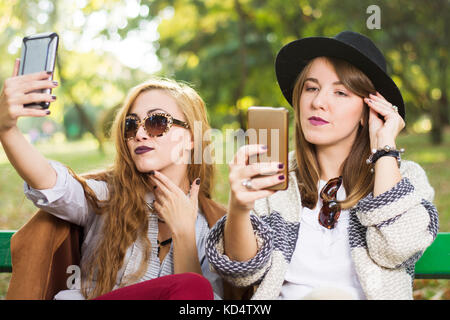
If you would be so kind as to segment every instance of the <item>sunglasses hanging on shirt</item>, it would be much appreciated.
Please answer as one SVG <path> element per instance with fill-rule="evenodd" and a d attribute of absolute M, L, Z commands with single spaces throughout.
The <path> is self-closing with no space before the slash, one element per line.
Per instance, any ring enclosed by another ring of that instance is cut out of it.
<path fill-rule="evenodd" d="M 342 176 L 335 178 L 328 181 L 326 185 L 322 189 L 320 193 L 320 197 L 322 200 L 323 205 L 319 213 L 318 220 L 320 225 L 328 229 L 333 229 L 337 222 L 341 212 L 340 204 L 338 203 L 336 198 L 337 192 L 342 183 Z"/>

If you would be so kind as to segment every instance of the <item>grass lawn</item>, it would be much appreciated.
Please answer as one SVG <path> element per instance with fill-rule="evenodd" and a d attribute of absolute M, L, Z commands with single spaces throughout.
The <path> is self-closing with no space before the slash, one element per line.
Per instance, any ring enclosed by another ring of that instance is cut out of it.
<path fill-rule="evenodd" d="M 434 202 L 440 214 L 440 232 L 450 232 L 450 130 L 446 131 L 444 144 L 437 146 L 431 145 L 428 135 L 403 135 L 398 138 L 397 145 L 406 149 L 404 158 L 417 162 L 426 170 L 431 185 L 435 188 L 435 198 Z M 1 148 L 0 149 L 0 229 L 18 229 L 29 220 L 36 209 L 32 204 L 23 194 L 23 182 L 9 163 Z M 106 146 L 105 154 L 99 154 L 95 142 L 89 140 L 66 143 L 36 145 L 37 147 L 47 158 L 57 160 L 71 167 L 75 172 L 80 173 L 103 168 L 112 163 L 114 150 L 110 144 Z M 414 280 L 414 298 L 419 299 L 450 299 L 450 280 Z M 214 197 L 217 201 L 226 204 L 229 196 L 228 179 L 228 168 L 226 164 L 217 165 L 216 185 Z M 0 299 L 4 298 L 11 274 L 0 273 Z"/>

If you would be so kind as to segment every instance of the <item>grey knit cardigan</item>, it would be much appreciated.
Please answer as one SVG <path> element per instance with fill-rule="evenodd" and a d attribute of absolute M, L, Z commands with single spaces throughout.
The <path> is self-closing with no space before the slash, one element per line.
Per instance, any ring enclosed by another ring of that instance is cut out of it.
<path fill-rule="evenodd" d="M 415 162 L 402 160 L 400 169 L 402 180 L 391 189 L 374 198 L 372 192 L 349 210 L 350 220 L 348 229 L 351 254 L 359 281 L 367 299 L 413 299 L 412 289 L 415 264 L 429 245 L 434 241 L 439 228 L 438 213 L 433 203 L 434 191 L 430 185 L 423 169 Z M 254 258 L 247 261 L 232 261 L 224 254 L 223 231 L 226 219 L 226 215 L 216 223 L 209 233 L 206 246 L 206 253 L 212 267 L 226 280 L 236 286 L 243 287 L 254 285 L 258 286 L 251 299 L 277 299 L 284 281 L 285 274 L 294 252 L 299 232 L 301 211 L 302 206 L 295 171 L 295 154 L 292 150 L 289 155 L 289 185 L 287 190 L 277 192 L 267 198 L 257 200 L 250 216 L 258 245 L 258 251 Z"/>

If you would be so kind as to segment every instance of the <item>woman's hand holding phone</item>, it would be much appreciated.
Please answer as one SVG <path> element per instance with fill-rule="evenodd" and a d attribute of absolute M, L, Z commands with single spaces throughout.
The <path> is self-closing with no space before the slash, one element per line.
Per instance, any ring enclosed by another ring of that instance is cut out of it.
<path fill-rule="evenodd" d="M 32 92 L 36 90 L 54 88 L 59 84 L 55 81 L 49 80 L 49 75 L 46 71 L 19 76 L 18 77 L 20 59 L 16 59 L 14 67 L 13 76 L 5 80 L 0 97 L 0 135 L 12 128 L 16 126 L 17 120 L 20 116 L 41 117 L 45 116 L 51 113 L 47 110 L 41 110 L 30 108 L 25 108 L 24 105 L 35 102 L 52 102 L 56 100 L 56 97 L 51 94 Z"/>
<path fill-rule="evenodd" d="M 261 144 L 253 144 L 241 147 L 237 152 L 232 163 L 229 164 L 229 179 L 231 192 L 229 205 L 230 212 L 249 212 L 253 207 L 256 200 L 262 198 L 267 197 L 273 194 L 276 190 L 265 190 L 269 187 L 278 184 L 285 179 L 284 175 L 279 173 L 285 168 L 281 162 L 261 162 L 251 163 L 249 158 L 255 155 L 267 152 L 267 148 Z M 261 175 L 264 177 L 252 178 Z M 244 185 L 246 180 L 247 186 Z"/>
<path fill-rule="evenodd" d="M 254 257 L 257 252 L 257 247 L 256 240 L 250 218 L 250 211 L 254 206 L 256 200 L 272 195 L 277 190 L 270 190 L 264 189 L 280 183 L 285 177 L 279 172 L 283 170 L 283 164 L 276 162 L 269 162 L 251 163 L 249 160 L 251 156 L 267 152 L 267 147 L 261 144 L 253 144 L 241 147 L 237 152 L 233 160 L 229 165 L 230 197 L 227 218 L 224 231 L 224 245 L 225 253 L 230 259 L 238 261 L 246 261 Z"/>

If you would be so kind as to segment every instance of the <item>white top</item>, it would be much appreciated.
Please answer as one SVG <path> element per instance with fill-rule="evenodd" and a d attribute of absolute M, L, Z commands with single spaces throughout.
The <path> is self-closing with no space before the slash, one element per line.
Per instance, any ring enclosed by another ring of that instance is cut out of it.
<path fill-rule="evenodd" d="M 326 295 L 321 297 L 327 299 L 333 296 L 339 299 L 366 299 L 355 270 L 351 257 L 348 231 L 349 221 L 349 210 L 342 210 L 334 229 L 327 229 L 319 224 L 318 217 L 322 202 L 319 195 L 318 205 L 312 210 L 302 207 L 300 226 L 295 249 L 282 286 L 279 299 L 294 299 L 313 298 L 314 293 L 320 292 Z M 345 200 L 346 194 L 342 184 L 337 193 L 337 200 Z M 327 182 L 320 179 L 318 193 Z"/>

